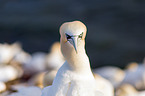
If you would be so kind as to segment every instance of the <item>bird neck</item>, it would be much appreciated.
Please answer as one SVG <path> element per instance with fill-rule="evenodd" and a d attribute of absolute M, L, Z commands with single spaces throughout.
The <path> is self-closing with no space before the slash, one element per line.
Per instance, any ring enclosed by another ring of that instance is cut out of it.
<path fill-rule="evenodd" d="M 75 51 L 73 46 L 70 46 L 70 43 L 69 45 L 67 41 L 66 43 L 61 42 L 61 50 L 63 55 L 68 63 L 68 65 L 69 65 L 71 70 L 80 71 L 85 71 L 83 70 L 88 71 L 86 70 L 90 71 L 91 69 L 90 68 L 90 64 L 89 59 L 85 51 L 84 44 L 85 46 L 85 44 L 84 40 L 82 40 L 79 45 L 77 51 L 77 54 L 76 52 L 76 51 Z"/>

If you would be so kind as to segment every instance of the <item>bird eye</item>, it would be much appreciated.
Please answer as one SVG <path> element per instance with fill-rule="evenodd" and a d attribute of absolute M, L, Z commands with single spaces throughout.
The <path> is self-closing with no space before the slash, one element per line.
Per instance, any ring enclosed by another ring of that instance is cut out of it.
<path fill-rule="evenodd" d="M 71 36 L 67 34 L 66 35 L 67 39 L 71 39 Z"/>
<path fill-rule="evenodd" d="M 77 37 L 82 38 L 83 34 L 83 32 Z"/>

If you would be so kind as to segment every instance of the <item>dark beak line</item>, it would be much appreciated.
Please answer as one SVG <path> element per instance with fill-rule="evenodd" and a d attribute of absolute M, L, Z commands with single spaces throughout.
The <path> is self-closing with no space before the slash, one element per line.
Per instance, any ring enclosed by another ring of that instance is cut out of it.
<path fill-rule="evenodd" d="M 77 50 L 77 37 L 76 36 L 72 38 L 74 48 L 76 52 L 77 53 L 78 53 Z"/>

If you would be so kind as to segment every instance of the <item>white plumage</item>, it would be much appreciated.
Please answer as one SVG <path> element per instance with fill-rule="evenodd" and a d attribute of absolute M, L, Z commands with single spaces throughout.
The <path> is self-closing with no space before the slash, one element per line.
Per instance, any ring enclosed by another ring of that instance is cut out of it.
<path fill-rule="evenodd" d="M 14 66 L 8 65 L 3 65 L 5 66 L 0 66 L 0 81 L 1 81 L 5 82 L 10 81 L 22 76 L 23 72 L 22 70 L 18 69 Z"/>
<path fill-rule="evenodd" d="M 58 70 L 53 70 L 46 72 L 43 79 L 43 86 L 45 87 L 51 85 L 52 85 L 52 83 L 56 75 Z"/>
<path fill-rule="evenodd" d="M 6 64 L 10 63 L 10 62 L 14 57 L 14 56 L 20 52 L 22 50 L 20 44 L 19 43 L 15 43 L 10 45 L 11 44 L 5 44 L 7 43 L 3 44 L 0 44 L 0 64 Z"/>
<path fill-rule="evenodd" d="M 114 96 L 114 88 L 112 84 L 111 84 L 109 80 L 105 79 L 97 74 L 94 74 L 95 80 L 96 78 L 97 88 L 98 86 L 97 90 L 98 90 L 104 94 L 104 96 Z"/>
<path fill-rule="evenodd" d="M 18 89 L 18 92 L 13 93 L 7 96 L 41 96 L 41 89 L 38 87 L 32 86 L 30 87 L 25 87 Z"/>
<path fill-rule="evenodd" d="M 116 96 L 145 96 L 145 91 L 137 91 L 132 85 L 128 84 L 124 84 L 120 86 L 119 85 L 119 89 L 118 87 L 116 91 Z"/>
<path fill-rule="evenodd" d="M 125 77 L 122 82 L 121 84 L 126 84 L 127 83 L 133 85 L 136 89 L 140 90 L 145 89 L 145 64 L 130 63 L 128 66 L 128 67 L 125 71 Z"/>
<path fill-rule="evenodd" d="M 58 70 L 62 65 L 65 61 L 60 49 L 60 43 L 59 42 L 55 42 L 52 46 L 50 52 L 46 57 L 46 67 L 48 67 L 48 69 L 54 70 Z"/>
<path fill-rule="evenodd" d="M 46 53 L 41 52 L 37 52 L 32 54 L 32 58 L 30 59 L 29 60 L 25 65 L 24 63 L 24 68 L 26 71 L 27 72 L 30 74 L 32 74 L 45 71 L 46 67 Z M 32 69 L 33 67 L 33 71 Z"/>
<path fill-rule="evenodd" d="M 125 72 L 121 69 L 117 67 L 113 66 L 104 66 L 106 67 L 97 68 L 93 70 L 93 72 L 99 74 L 100 75 L 111 82 L 114 88 L 117 88 L 123 80 L 125 76 Z"/>
<path fill-rule="evenodd" d="M 93 75 L 90 68 L 90 65 L 88 57 L 86 54 L 84 46 L 85 45 L 85 41 L 84 41 L 86 33 L 86 26 L 82 23 L 79 21 L 75 21 L 73 22 L 64 23 L 60 28 L 61 40 L 61 49 L 66 61 L 61 67 L 58 71 L 56 76 L 53 82 L 52 86 L 49 86 L 43 89 L 42 94 L 42 96 L 102 96 L 102 93 L 97 91 L 97 84 Z"/>

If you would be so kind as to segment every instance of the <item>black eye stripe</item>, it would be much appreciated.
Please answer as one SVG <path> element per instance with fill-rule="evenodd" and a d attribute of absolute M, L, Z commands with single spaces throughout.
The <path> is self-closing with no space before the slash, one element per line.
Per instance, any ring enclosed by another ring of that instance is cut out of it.
<path fill-rule="evenodd" d="M 77 37 L 78 36 L 78 38 L 82 38 L 83 34 L 83 31 L 80 35 L 75 35 L 69 36 L 71 35 L 66 34 L 67 39 L 71 39 L 73 37 Z"/>
<path fill-rule="evenodd" d="M 71 36 L 67 34 L 66 35 L 67 39 L 71 39 Z"/>

